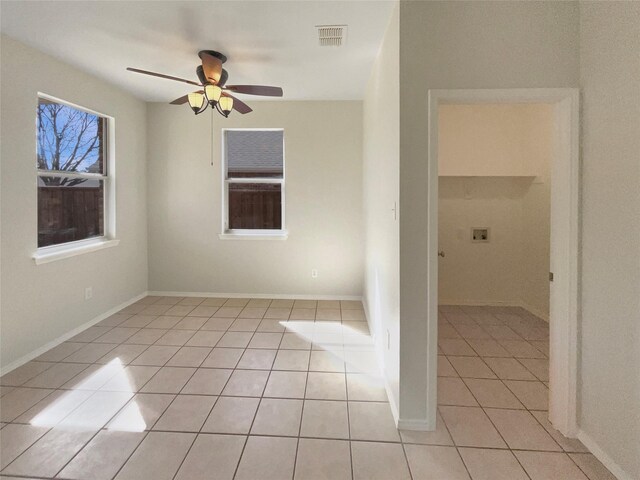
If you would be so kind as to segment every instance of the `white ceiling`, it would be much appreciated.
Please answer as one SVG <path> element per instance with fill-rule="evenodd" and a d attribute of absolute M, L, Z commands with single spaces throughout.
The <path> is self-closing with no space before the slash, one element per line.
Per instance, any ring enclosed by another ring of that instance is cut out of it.
<path fill-rule="evenodd" d="M 391 1 L 200 1 L 4 1 L 0 3 L 1 31 L 7 35 L 121 87 L 146 101 L 169 101 L 190 91 L 188 85 L 129 72 L 124 69 L 130 66 L 195 80 L 195 69 L 199 61 L 197 52 L 202 49 L 218 50 L 227 55 L 228 84 L 261 84 L 282 86 L 285 100 L 361 99 L 395 2 Z M 319 47 L 315 26 L 321 24 L 347 24 L 349 28 L 346 47 Z M 261 97 L 243 96 L 247 100 L 256 100 Z"/>

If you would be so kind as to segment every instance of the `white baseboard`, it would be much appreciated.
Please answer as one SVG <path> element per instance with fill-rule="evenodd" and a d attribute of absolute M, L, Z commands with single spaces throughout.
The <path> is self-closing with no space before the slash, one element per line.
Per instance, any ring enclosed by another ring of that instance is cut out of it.
<path fill-rule="evenodd" d="M 632 480 L 631 474 L 627 473 L 584 431 L 580 430 L 578 433 L 577 437 L 602 464 L 619 480 Z"/>
<path fill-rule="evenodd" d="M 0 377 L 30 361 L 87 329 L 130 305 L 147 296 L 147 292 L 144 292 L 115 307 L 68 332 L 33 351 L 4 366 L 0 370 Z"/>
<path fill-rule="evenodd" d="M 398 407 L 392 394 L 391 388 L 385 375 L 384 378 L 384 384 L 393 418 L 397 429 L 420 431 L 426 431 L 435 430 L 435 426 L 433 429 L 429 428 L 428 420 L 422 419 L 406 419 L 400 418 Z"/>
<path fill-rule="evenodd" d="M 455 300 L 439 300 L 438 305 L 453 306 L 459 305 L 464 306 L 498 306 L 517 307 L 521 306 L 521 302 L 509 301 L 493 301 L 471 300 L 453 299 Z"/>
<path fill-rule="evenodd" d="M 404 419 L 399 419 L 397 422 L 397 428 L 400 429 L 410 430 L 417 431 L 429 431 L 435 429 L 430 429 L 427 421 L 422 419 L 418 420 Z"/>
<path fill-rule="evenodd" d="M 440 300 L 438 305 L 449 306 L 485 306 L 508 307 L 519 307 L 547 322 L 549 322 L 549 317 L 547 313 L 544 313 L 522 301 L 491 301 L 469 300 Z"/>
<path fill-rule="evenodd" d="M 397 428 L 399 428 L 399 410 L 386 375 L 384 374 L 385 370 L 385 366 L 384 357 L 381 344 L 380 346 L 377 341 L 376 331 L 372 327 L 373 320 L 370 315 L 368 303 L 364 297 L 362 299 L 363 307 L 369 328 L 373 343 L 375 348 L 375 352 L 382 377 L 384 381 L 384 386 L 394 422 Z"/>
<path fill-rule="evenodd" d="M 536 308 L 531 306 L 524 302 L 523 301 L 520 305 L 521 307 L 537 317 L 549 323 L 549 313 L 547 312 L 543 312 Z"/>
<path fill-rule="evenodd" d="M 398 407 L 397 405 L 387 378 L 382 371 L 382 374 L 384 379 L 384 383 L 385 389 L 389 403 L 392 414 L 392 416 L 397 428 L 401 428 L 399 425 L 400 420 Z M 378 350 L 376 347 L 376 351 Z"/>
<path fill-rule="evenodd" d="M 384 374 L 385 370 L 385 363 L 381 345 L 377 344 L 377 337 L 375 329 L 372 328 L 372 324 L 373 320 L 370 315 L 368 303 L 363 295 L 362 301 L 365 317 L 367 321 L 372 339 L 375 348 L 375 352 L 382 377 L 384 381 L 384 386 L 394 422 L 397 428 L 401 428 L 399 425 L 399 411 L 386 375 Z"/>
<path fill-rule="evenodd" d="M 376 337 L 377 333 L 373 327 L 372 329 L 372 319 L 371 319 L 367 301 L 366 300 L 365 296 L 363 295 L 361 299 L 363 307 L 365 318 L 367 322 L 370 334 L 372 338 L 372 342 L 376 345 Z M 376 347 L 376 353 L 378 349 Z M 381 361 L 380 364 L 382 365 Z"/>
<path fill-rule="evenodd" d="M 246 293 L 223 293 L 201 292 L 158 291 L 150 291 L 146 294 L 153 296 L 165 296 L 188 297 L 219 298 L 248 298 L 271 299 L 321 300 L 347 300 L 362 301 L 362 296 L 352 295 L 321 295 L 299 294 L 268 294 Z"/>

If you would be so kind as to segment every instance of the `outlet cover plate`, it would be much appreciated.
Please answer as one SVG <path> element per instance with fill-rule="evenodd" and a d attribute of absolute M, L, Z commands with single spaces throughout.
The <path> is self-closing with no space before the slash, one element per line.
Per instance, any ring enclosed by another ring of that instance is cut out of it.
<path fill-rule="evenodd" d="M 473 227 L 471 230 L 471 241 L 475 243 L 488 243 L 490 240 L 490 228 L 486 227 Z"/>

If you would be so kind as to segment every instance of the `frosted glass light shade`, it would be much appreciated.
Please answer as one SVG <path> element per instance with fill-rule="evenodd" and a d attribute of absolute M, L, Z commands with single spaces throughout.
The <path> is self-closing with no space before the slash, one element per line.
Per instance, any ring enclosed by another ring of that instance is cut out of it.
<path fill-rule="evenodd" d="M 194 112 L 194 113 L 198 113 L 202 107 L 204 103 L 205 98 L 203 94 L 197 92 L 193 92 L 188 94 L 188 101 L 189 105 Z"/>
<path fill-rule="evenodd" d="M 218 86 L 209 84 L 204 87 L 205 94 L 209 103 L 213 106 L 219 101 L 222 93 L 222 89 Z"/>
<path fill-rule="evenodd" d="M 219 106 L 222 111 L 225 115 L 227 115 L 232 111 L 233 107 L 233 98 L 224 96 L 220 98 L 219 102 Z"/>

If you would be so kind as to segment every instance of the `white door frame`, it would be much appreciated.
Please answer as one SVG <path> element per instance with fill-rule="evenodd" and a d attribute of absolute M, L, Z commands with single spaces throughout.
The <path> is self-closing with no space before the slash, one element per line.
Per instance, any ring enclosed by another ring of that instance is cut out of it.
<path fill-rule="evenodd" d="M 429 180 L 428 215 L 428 326 L 430 339 L 437 336 L 438 288 L 438 109 L 440 104 L 535 103 L 553 104 L 555 108 L 555 146 L 551 171 L 551 229 L 550 270 L 555 275 L 550 289 L 550 383 L 549 418 L 554 427 L 566 436 L 574 438 L 577 434 L 577 376 L 578 354 L 579 283 L 579 212 L 580 165 L 579 154 L 579 90 L 568 88 L 537 88 L 531 89 L 428 90 L 428 130 L 429 140 L 428 163 Z M 435 393 L 437 376 L 434 367 L 428 370 L 428 390 Z M 437 350 L 430 345 L 428 353 L 429 364 L 436 366 Z M 430 416 L 435 416 L 435 395 L 430 395 L 427 407 Z"/>

